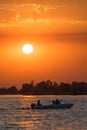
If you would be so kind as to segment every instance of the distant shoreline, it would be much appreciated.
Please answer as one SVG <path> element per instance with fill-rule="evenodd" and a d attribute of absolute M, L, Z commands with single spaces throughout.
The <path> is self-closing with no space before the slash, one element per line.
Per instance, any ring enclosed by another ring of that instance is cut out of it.
<path fill-rule="evenodd" d="M 32 96 L 44 95 L 42 96 L 47 95 L 56 95 L 54 96 L 61 95 L 69 95 L 73 96 L 82 95 L 87 95 L 87 93 L 82 93 L 78 94 L 0 94 L 1 95 L 12 95 L 17 96 L 15 95 L 20 95 L 27 96 L 25 95 L 29 96 L 27 95 Z"/>
<path fill-rule="evenodd" d="M 17 86 L 12 86 L 9 88 L 0 88 L 0 95 L 87 95 L 87 83 L 85 82 L 79 82 L 73 81 L 71 84 L 62 82 L 59 85 L 57 82 L 53 82 L 50 80 L 46 80 L 48 81 L 43 81 L 39 82 L 36 84 L 35 85 L 34 81 L 32 81 L 29 83 L 25 83 L 23 84 L 21 89 L 19 90 L 15 87 Z"/>

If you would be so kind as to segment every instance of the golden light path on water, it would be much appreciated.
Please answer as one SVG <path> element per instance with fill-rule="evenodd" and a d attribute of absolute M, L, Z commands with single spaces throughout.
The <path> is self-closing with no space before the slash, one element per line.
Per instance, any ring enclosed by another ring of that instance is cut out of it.
<path fill-rule="evenodd" d="M 3 98 L 1 95 L 0 98 L 0 126 L 1 130 L 4 126 L 5 129 L 9 128 L 14 129 L 24 129 L 22 130 L 31 129 L 29 130 L 36 129 L 34 130 L 41 129 L 55 129 L 55 130 L 59 129 L 66 130 L 64 129 L 71 130 L 69 129 L 76 130 L 82 129 L 86 130 L 87 124 L 86 126 L 87 118 L 86 112 L 87 102 L 87 96 L 81 96 L 59 95 L 61 96 L 55 95 L 40 95 L 36 96 L 18 95 L 12 96 L 14 95 L 6 96 L 4 94 Z M 51 103 L 53 99 L 63 99 L 62 103 L 74 103 L 74 105 L 71 109 L 61 110 L 54 109 L 40 110 L 32 110 L 30 107 L 31 103 L 37 103 L 37 100 L 40 99 L 42 104 L 49 104 Z"/>

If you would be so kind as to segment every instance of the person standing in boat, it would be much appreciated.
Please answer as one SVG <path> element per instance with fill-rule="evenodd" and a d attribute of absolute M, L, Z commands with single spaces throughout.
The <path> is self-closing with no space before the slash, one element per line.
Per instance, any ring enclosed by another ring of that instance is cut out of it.
<path fill-rule="evenodd" d="M 38 106 L 41 106 L 42 104 L 41 105 L 40 100 L 38 100 L 37 103 Z"/>

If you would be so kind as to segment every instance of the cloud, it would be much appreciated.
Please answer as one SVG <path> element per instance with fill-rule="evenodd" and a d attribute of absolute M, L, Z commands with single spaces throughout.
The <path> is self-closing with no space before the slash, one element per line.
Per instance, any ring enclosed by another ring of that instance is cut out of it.
<path fill-rule="evenodd" d="M 55 0 L 53 3 L 53 0 L 44 1 L 32 0 L 20 0 L 22 1 L 14 0 L 9 0 L 8 2 L 5 0 L 3 0 L 3 2 L 0 1 L 0 27 L 23 27 L 32 26 L 33 29 L 33 25 L 40 27 L 44 26 L 44 27 L 48 28 L 49 25 L 51 29 L 52 28 L 57 28 L 54 30 L 58 30 L 60 27 L 63 28 L 62 26 L 70 27 L 70 29 L 73 25 L 74 29 L 77 26 L 85 28 L 86 31 L 87 29 L 87 16 L 86 12 L 87 10 L 84 5 L 84 1 L 82 7 L 82 1 L 80 0 L 80 6 L 76 0 L 76 4 L 75 5 L 75 0 L 72 2 L 68 1 L 70 0 L 65 0 L 59 1 L 61 0 Z"/>
<path fill-rule="evenodd" d="M 55 26 L 58 25 L 62 24 L 60 25 L 65 24 L 71 24 L 72 26 L 72 24 L 76 25 L 76 24 L 80 25 L 83 24 L 87 24 L 87 21 L 72 20 L 68 20 L 63 18 L 62 19 L 58 19 L 44 18 L 46 19 L 40 18 L 36 19 L 32 18 L 28 18 L 22 19 L 20 21 L 20 16 L 18 13 L 16 16 L 16 20 L 17 20 L 14 24 L 14 22 L 5 23 L 1 23 L 0 26 L 22 26 L 20 25 L 24 26 L 27 25 L 25 26 L 32 24 L 36 24 L 34 25 L 38 24 L 42 25 L 40 24 L 44 25 L 42 24 L 46 25 L 49 24 L 47 25 L 55 23 Z"/>

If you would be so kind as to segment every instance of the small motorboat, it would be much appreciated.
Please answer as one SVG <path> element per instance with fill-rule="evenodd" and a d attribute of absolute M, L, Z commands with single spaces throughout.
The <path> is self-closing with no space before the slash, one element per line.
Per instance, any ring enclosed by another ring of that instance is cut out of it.
<path fill-rule="evenodd" d="M 70 103 L 56 104 L 42 105 L 37 105 L 33 103 L 31 105 L 32 110 L 33 109 L 65 109 L 70 108 L 75 104 Z"/>

